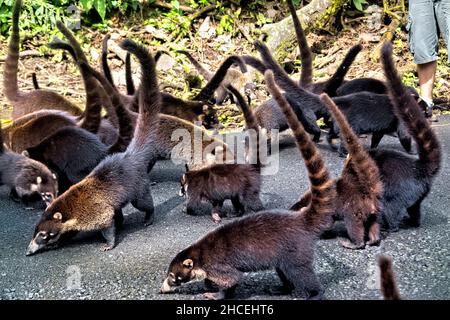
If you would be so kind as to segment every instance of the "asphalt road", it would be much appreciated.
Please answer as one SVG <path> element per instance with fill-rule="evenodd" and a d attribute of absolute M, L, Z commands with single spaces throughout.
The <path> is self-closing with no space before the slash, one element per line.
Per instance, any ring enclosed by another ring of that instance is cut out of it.
<path fill-rule="evenodd" d="M 5 189 L 0 189 L 0 299 L 201 299 L 202 284 L 194 283 L 182 287 L 179 294 L 159 295 L 159 289 L 170 261 L 178 252 L 215 227 L 208 215 L 188 216 L 182 212 L 182 198 L 178 197 L 179 178 L 183 171 L 182 166 L 174 166 L 170 161 L 162 161 L 155 166 L 152 175 L 156 184 L 153 189 L 156 211 L 155 223 L 148 227 L 143 227 L 143 215 L 129 206 L 125 211 L 125 226 L 118 236 L 118 244 L 114 250 L 107 252 L 99 251 L 104 241 L 98 233 L 79 235 L 63 247 L 26 257 L 25 252 L 40 214 L 40 211 L 26 211 L 23 205 L 12 202 L 8 197 Z M 423 206 L 423 223 L 419 229 L 401 229 L 398 233 L 389 234 L 379 247 L 371 247 L 364 250 L 354 251 L 342 248 L 336 239 L 319 240 L 316 251 L 316 271 L 325 289 L 326 299 L 381 299 L 377 283 L 376 255 L 383 253 L 393 257 L 398 284 L 403 297 L 407 299 L 450 299 L 450 235 L 449 231 L 450 199 L 450 117 L 441 117 L 435 128 L 442 142 L 444 163 L 441 172 Z M 290 136 L 285 136 L 280 154 L 280 169 L 276 175 L 265 176 L 262 191 L 262 200 L 267 208 L 288 208 L 308 187 L 304 166 Z M 292 299 L 287 295 L 281 295 L 279 279 L 273 271 L 247 274 L 237 289 L 235 299 Z M 340 173 L 343 161 L 322 142 L 321 150 L 332 173 L 336 176 Z M 397 139 L 385 136 L 382 145 L 401 149 Z"/>

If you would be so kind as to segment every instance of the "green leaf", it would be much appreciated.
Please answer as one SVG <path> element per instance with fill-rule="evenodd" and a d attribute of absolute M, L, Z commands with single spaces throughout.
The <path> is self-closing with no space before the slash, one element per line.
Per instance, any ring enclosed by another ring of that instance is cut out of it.
<path fill-rule="evenodd" d="M 106 14 L 106 4 L 105 0 L 95 0 L 94 5 L 94 6 L 99 14 L 102 20 L 103 21 L 104 21 Z"/>
<path fill-rule="evenodd" d="M 81 3 L 85 11 L 87 12 L 91 10 L 93 3 L 94 0 L 80 0 Z"/>

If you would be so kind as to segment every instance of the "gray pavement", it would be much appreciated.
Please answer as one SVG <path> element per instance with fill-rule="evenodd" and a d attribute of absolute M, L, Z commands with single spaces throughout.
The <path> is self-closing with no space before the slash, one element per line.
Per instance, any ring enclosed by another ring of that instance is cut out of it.
<path fill-rule="evenodd" d="M 126 207 L 124 229 L 118 234 L 118 244 L 114 250 L 107 252 L 99 251 L 104 239 L 97 233 L 79 235 L 63 247 L 26 257 L 25 252 L 40 214 L 40 211 L 26 211 L 24 206 L 9 200 L 5 189 L 0 189 L 0 299 L 201 299 L 202 285 L 198 283 L 189 284 L 183 287 L 178 294 L 164 295 L 159 294 L 159 289 L 170 261 L 178 252 L 215 227 L 208 215 L 188 216 L 182 212 L 182 198 L 178 197 L 179 178 L 183 171 L 182 166 L 175 166 L 169 161 L 161 161 L 155 167 L 151 175 L 156 184 L 153 188 L 156 211 L 155 223 L 148 227 L 143 227 L 143 215 L 130 207 Z M 357 252 L 342 248 L 336 239 L 319 240 L 316 251 L 316 271 L 325 289 L 326 299 L 381 299 L 377 283 L 376 255 L 383 253 L 393 257 L 399 288 L 405 299 L 450 299 L 450 235 L 449 231 L 450 199 L 450 170 L 449 165 L 450 143 L 450 116 L 443 116 L 435 126 L 442 143 L 444 158 L 443 168 L 423 206 L 423 223 L 419 229 L 401 229 L 398 233 L 389 234 L 379 247 L 371 247 Z M 267 208 L 287 208 L 309 187 L 303 164 L 291 137 L 287 135 L 282 140 L 283 144 L 280 153 L 280 169 L 277 175 L 264 177 L 262 199 Z M 273 271 L 247 274 L 236 290 L 236 299 L 292 299 L 287 295 L 281 295 L 279 279 Z M 322 142 L 320 146 L 328 165 L 334 176 L 339 175 L 343 161 Z M 385 137 L 381 145 L 401 148 L 396 138 Z"/>

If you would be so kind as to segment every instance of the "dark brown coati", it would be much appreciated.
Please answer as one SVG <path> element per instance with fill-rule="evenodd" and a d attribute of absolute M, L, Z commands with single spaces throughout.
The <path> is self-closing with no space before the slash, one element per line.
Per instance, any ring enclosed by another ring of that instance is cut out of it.
<path fill-rule="evenodd" d="M 3 79 L 4 88 L 3 92 L 13 107 L 12 118 L 16 119 L 23 115 L 42 109 L 53 109 L 66 111 L 74 115 L 81 115 L 82 111 L 75 105 L 62 96 L 52 91 L 46 90 L 36 90 L 29 92 L 24 92 L 18 89 L 18 68 L 20 44 L 19 25 L 19 20 L 22 4 L 22 0 L 16 0 L 13 8 L 12 21 L 12 29 L 8 52 L 5 63 Z"/>
<path fill-rule="evenodd" d="M 392 259 L 386 256 L 381 255 L 378 259 L 378 263 L 380 271 L 380 286 L 382 294 L 385 300 L 401 300 L 401 296 L 398 289 L 396 282 L 392 264 Z"/>
<path fill-rule="evenodd" d="M 236 213 L 240 216 L 249 211 L 259 211 L 263 209 L 263 206 L 259 196 L 261 185 L 260 169 L 261 165 L 258 154 L 258 147 L 257 150 L 251 150 L 254 156 L 255 163 L 245 164 L 215 164 L 199 170 L 189 170 L 181 177 L 181 185 L 180 196 L 186 197 L 186 209 L 188 214 L 193 214 L 202 201 L 210 202 L 213 207 L 211 214 L 213 221 L 218 224 L 221 220 L 221 210 L 225 200 L 231 200 Z M 247 130 L 252 130 L 252 134 L 256 134 L 256 145 L 258 145 L 259 133 L 259 129 L 255 118 L 247 103 L 238 90 L 231 86 L 226 87 L 235 97 L 245 117 Z"/>
<path fill-rule="evenodd" d="M 119 136 L 116 142 L 109 146 L 104 145 L 97 136 L 92 133 L 77 127 L 68 127 L 60 129 L 53 134 L 42 141 L 37 145 L 27 149 L 27 153 L 31 158 L 39 161 L 45 164 L 58 174 L 58 180 L 60 191 L 64 192 L 72 185 L 79 182 L 89 174 L 108 154 L 112 154 L 118 152 L 123 152 L 133 137 L 134 128 L 133 119 L 129 116 L 128 112 L 122 104 L 120 97 L 104 77 L 84 62 L 80 62 L 80 68 L 84 74 L 90 73 L 101 83 L 110 99 L 118 115 L 120 128 Z"/>
<path fill-rule="evenodd" d="M 226 74 L 221 84 L 215 93 L 216 95 L 215 104 L 222 105 L 226 98 L 229 97 L 232 102 L 234 102 L 233 96 L 227 89 L 227 85 L 232 85 L 239 90 L 242 94 L 249 95 L 253 95 L 254 91 L 256 88 L 255 84 L 249 79 L 247 75 L 237 70 L 233 69 L 229 69 Z M 205 79 L 209 81 L 213 77 L 213 73 L 209 71 L 202 65 L 188 52 L 184 50 L 179 50 L 178 53 L 185 55 L 188 59 L 194 66 L 197 70 Z"/>
<path fill-rule="evenodd" d="M 44 164 L 17 153 L 8 150 L 4 147 L 2 130 L 0 122 L 0 185 L 7 185 L 11 190 L 11 196 L 20 198 L 27 204 L 29 200 L 36 198 L 35 195 L 39 195 L 47 205 L 58 195 L 58 184 L 56 175 L 47 168 Z"/>
<path fill-rule="evenodd" d="M 368 240 L 367 245 L 377 245 L 380 241 L 379 226 L 379 214 L 381 207 L 381 200 L 383 193 L 383 187 L 377 165 L 360 143 L 358 137 L 352 130 L 345 117 L 335 104 L 326 94 L 322 94 L 321 98 L 330 111 L 341 130 L 342 137 L 349 152 L 349 156 L 346 161 L 340 177 L 336 182 L 336 187 L 337 195 L 335 209 L 333 220 L 344 220 L 347 231 L 350 241 L 344 241 L 340 243 L 345 247 L 351 249 L 363 249 L 366 244 L 365 240 L 367 235 Z M 307 194 L 292 207 L 291 210 L 298 210 L 308 205 L 311 197 L 311 194 Z"/>
<path fill-rule="evenodd" d="M 407 152 L 411 152 L 411 138 L 404 126 L 398 120 L 394 113 L 388 96 L 367 92 L 361 92 L 342 97 L 334 97 L 333 100 L 346 117 L 354 132 L 358 135 L 371 133 L 372 137 L 371 148 L 377 147 L 384 134 L 397 132 L 400 142 Z M 261 55 L 266 66 L 274 71 L 275 78 L 289 94 L 291 99 L 302 106 L 300 113 L 307 115 L 310 110 L 318 117 L 327 115 L 328 111 L 318 96 L 305 90 L 297 85 L 286 73 L 274 59 L 269 50 L 263 43 L 256 41 L 255 45 Z M 335 123 L 330 130 L 327 137 L 328 142 L 332 145 L 332 139 L 338 137 L 339 128 Z M 339 151 L 341 156 L 345 156 L 345 149 L 342 139 Z M 314 122 L 310 125 L 316 125 Z"/>
<path fill-rule="evenodd" d="M 156 156 L 154 144 L 158 127 L 158 114 L 161 102 L 156 74 L 155 63 L 152 57 L 145 48 L 138 45 L 130 40 L 126 40 L 121 43 L 122 48 L 136 55 L 141 65 L 141 71 L 142 77 L 140 95 L 140 111 L 134 138 L 125 152 L 111 155 L 105 159 L 84 179 L 72 187 L 53 201 L 43 214 L 35 229 L 34 234 L 27 251 L 27 255 L 31 255 L 44 248 L 57 242 L 62 235 L 72 231 L 100 230 L 108 243 L 102 250 L 111 250 L 115 245 L 115 228 L 114 215 L 130 202 L 138 209 L 146 212 L 146 220 L 153 215 L 153 203 L 150 190 L 150 182 L 147 178 L 149 161 Z"/>
<path fill-rule="evenodd" d="M 315 145 L 306 133 L 281 93 L 276 88 L 271 71 L 266 73 L 266 84 L 285 114 L 293 131 L 307 168 L 313 196 L 311 205 L 299 212 L 280 210 L 265 211 L 239 219 L 219 227 L 180 253 L 173 259 L 161 288 L 162 293 L 172 292 L 175 287 L 198 278 L 204 278 L 210 283 L 214 283 L 219 286 L 219 292 L 204 294 L 207 299 L 221 299 L 232 292 L 242 277 L 244 272 L 253 272 L 275 268 L 284 285 L 292 289 L 295 296 L 311 299 L 322 298 L 323 291 L 313 269 L 314 247 L 319 232 L 330 223 L 335 197 L 334 185 L 321 156 Z"/>
<path fill-rule="evenodd" d="M 391 98 L 395 113 L 402 121 L 417 144 L 418 156 L 412 156 L 399 151 L 387 149 L 376 149 L 369 151 L 372 157 L 378 165 L 384 186 L 384 192 L 382 202 L 382 217 L 386 228 L 393 231 L 398 230 L 405 208 L 409 216 L 406 222 L 410 225 L 416 227 L 420 225 L 421 212 L 420 208 L 423 200 L 429 193 L 433 180 L 439 171 L 441 164 L 441 150 L 439 142 L 435 134 L 414 98 L 402 84 L 401 79 L 396 70 L 392 57 L 392 45 L 388 44 L 383 47 L 381 56 Z"/>

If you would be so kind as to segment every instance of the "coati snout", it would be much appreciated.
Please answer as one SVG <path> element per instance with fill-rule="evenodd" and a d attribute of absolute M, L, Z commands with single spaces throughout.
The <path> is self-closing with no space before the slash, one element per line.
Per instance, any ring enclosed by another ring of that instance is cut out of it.
<path fill-rule="evenodd" d="M 48 216 L 44 215 L 41 221 L 37 226 L 34 233 L 33 238 L 28 247 L 26 254 L 28 256 L 32 255 L 39 251 L 48 246 L 56 243 L 59 239 L 61 235 L 63 227 L 62 218 L 62 214 L 56 211 L 52 216 Z"/>
<path fill-rule="evenodd" d="M 160 293 L 169 293 L 174 292 L 175 287 L 177 287 L 183 284 L 191 281 L 195 279 L 197 280 L 201 280 L 205 278 L 204 272 L 195 268 L 193 259 L 188 258 L 181 261 L 174 261 L 171 265 L 169 269 L 168 274 L 161 287 Z"/>

